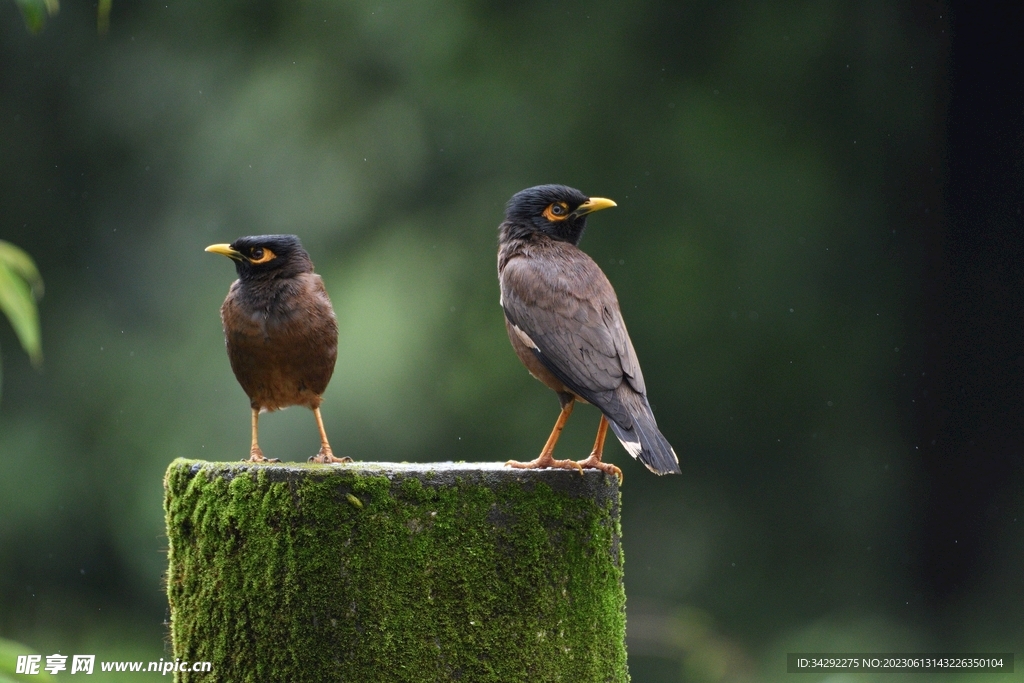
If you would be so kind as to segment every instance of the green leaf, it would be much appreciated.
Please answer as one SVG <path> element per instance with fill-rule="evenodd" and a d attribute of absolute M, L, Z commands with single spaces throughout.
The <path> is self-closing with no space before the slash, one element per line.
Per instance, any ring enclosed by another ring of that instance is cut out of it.
<path fill-rule="evenodd" d="M 38 366 L 42 361 L 42 352 L 38 314 L 35 299 L 42 294 L 43 286 L 42 279 L 33 261 L 24 251 L 6 242 L 0 241 L 0 309 L 9 320 L 22 346 L 34 364 Z"/>
<path fill-rule="evenodd" d="M 102 36 L 106 35 L 109 29 L 109 21 L 112 4 L 112 0 L 99 0 L 97 8 L 97 31 Z"/>
<path fill-rule="evenodd" d="M 59 0 L 15 0 L 21 10 L 24 20 L 29 31 L 34 34 L 40 32 L 45 24 L 47 16 L 51 16 L 55 14 L 59 11 Z"/>
<path fill-rule="evenodd" d="M 16 669 L 17 657 L 21 655 L 38 654 L 35 650 L 25 645 L 9 640 L 0 638 L 0 683 L 17 683 L 23 681 L 38 681 L 53 680 L 52 676 L 41 668 L 39 673 L 35 675 L 24 675 L 15 673 Z M 45 664 L 45 657 L 43 663 Z"/>
<path fill-rule="evenodd" d="M 0 263 L 5 263 L 8 267 L 19 275 L 31 285 L 34 297 L 38 299 L 43 296 L 43 280 L 32 258 L 22 249 L 6 241 L 0 240 Z"/>

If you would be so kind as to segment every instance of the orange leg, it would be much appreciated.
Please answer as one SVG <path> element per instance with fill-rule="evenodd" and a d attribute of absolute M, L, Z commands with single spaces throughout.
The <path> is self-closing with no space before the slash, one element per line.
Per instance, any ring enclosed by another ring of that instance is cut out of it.
<path fill-rule="evenodd" d="M 258 430 L 259 408 L 252 408 L 252 441 L 249 461 L 262 463 L 269 462 L 280 462 L 280 459 L 267 459 L 263 454 L 258 444 Z"/>
<path fill-rule="evenodd" d="M 332 463 L 348 463 L 353 461 L 348 457 L 338 458 L 334 456 L 328 441 L 319 407 L 313 409 L 314 415 L 318 426 L 321 442 L 321 448 L 317 455 L 309 459 L 310 462 L 325 464 Z"/>
<path fill-rule="evenodd" d="M 554 449 L 563 428 L 574 407 L 575 399 L 570 399 L 563 406 L 552 431 L 539 457 L 533 461 L 528 462 L 508 461 L 506 465 L 514 468 L 525 469 L 555 468 L 566 469 L 578 469 L 582 474 L 582 469 L 579 464 L 571 460 L 554 460 L 552 456 Z"/>
<path fill-rule="evenodd" d="M 588 458 L 577 463 L 582 468 L 594 468 L 617 477 L 621 486 L 623 479 L 623 475 L 621 470 L 617 467 L 609 463 L 605 463 L 601 460 L 608 427 L 608 419 L 602 414 L 597 434 L 592 452 Z"/>

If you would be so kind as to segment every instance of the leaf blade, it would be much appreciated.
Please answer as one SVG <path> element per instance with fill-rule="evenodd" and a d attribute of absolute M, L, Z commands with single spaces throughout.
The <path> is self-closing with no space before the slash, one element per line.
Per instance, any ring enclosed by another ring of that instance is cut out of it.
<path fill-rule="evenodd" d="M 52 16 L 59 11 L 59 0 L 15 0 L 20 9 L 27 28 L 31 34 L 38 34 L 44 27 L 46 22 L 47 16 Z"/>
<path fill-rule="evenodd" d="M 44 290 L 42 278 L 33 260 L 29 254 L 20 248 L 4 240 L 0 240 L 0 263 L 6 263 L 8 267 L 29 283 L 36 299 L 41 298 Z"/>
<path fill-rule="evenodd" d="M 6 262 L 0 261 L 0 308 L 9 320 L 23 348 L 29 356 L 33 364 L 37 366 L 42 362 L 42 349 L 37 307 L 28 282 L 19 276 Z"/>

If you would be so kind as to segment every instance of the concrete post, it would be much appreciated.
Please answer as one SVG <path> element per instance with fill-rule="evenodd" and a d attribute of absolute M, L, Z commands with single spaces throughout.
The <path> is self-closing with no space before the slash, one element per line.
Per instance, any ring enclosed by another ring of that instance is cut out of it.
<path fill-rule="evenodd" d="M 598 471 L 517 471 L 494 463 L 305 465 L 289 464 L 211 463 L 176 459 L 165 476 L 165 506 L 169 543 L 168 587 L 173 655 L 184 662 L 209 661 L 208 673 L 177 672 L 176 681 L 270 682 L 347 681 L 370 683 L 382 681 L 564 681 L 568 683 L 628 681 L 625 647 L 625 606 L 617 482 Z"/>

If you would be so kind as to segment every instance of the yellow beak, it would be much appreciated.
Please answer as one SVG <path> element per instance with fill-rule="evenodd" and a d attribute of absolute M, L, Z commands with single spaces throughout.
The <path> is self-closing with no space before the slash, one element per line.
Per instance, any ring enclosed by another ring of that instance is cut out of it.
<path fill-rule="evenodd" d="M 230 244 L 215 244 L 206 247 L 204 251 L 219 254 L 235 260 L 239 260 L 244 258 L 241 253 L 231 248 Z"/>
<path fill-rule="evenodd" d="M 613 200 L 597 197 L 592 197 L 585 202 L 572 213 L 577 216 L 582 216 L 597 211 L 617 206 Z"/>

